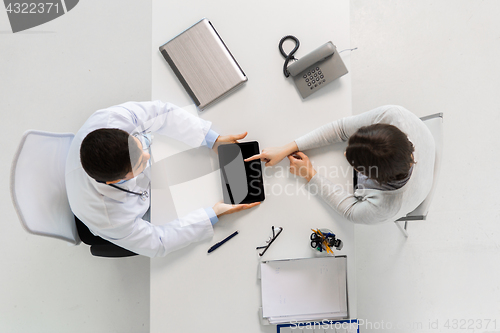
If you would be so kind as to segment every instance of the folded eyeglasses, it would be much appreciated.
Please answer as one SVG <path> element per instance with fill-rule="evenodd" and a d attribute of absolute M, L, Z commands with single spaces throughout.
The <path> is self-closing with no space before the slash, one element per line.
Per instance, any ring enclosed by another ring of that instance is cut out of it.
<path fill-rule="evenodd" d="M 264 249 L 260 254 L 259 252 L 259 256 L 263 256 L 269 247 L 280 234 L 282 232 L 283 228 L 282 227 L 278 227 L 276 228 L 280 230 L 276 233 L 275 231 L 275 227 L 273 225 L 272 228 L 272 236 L 270 236 L 268 240 L 266 240 L 267 245 L 256 247 L 257 251 L 259 249 Z"/>

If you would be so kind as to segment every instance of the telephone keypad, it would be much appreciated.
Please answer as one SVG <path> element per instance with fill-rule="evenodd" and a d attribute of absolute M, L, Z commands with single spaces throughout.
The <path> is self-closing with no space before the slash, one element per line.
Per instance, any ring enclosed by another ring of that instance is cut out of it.
<path fill-rule="evenodd" d="M 311 90 L 317 87 L 326 81 L 320 67 L 316 67 L 307 72 L 307 74 L 304 74 L 303 77 L 305 81 L 310 88 Z"/>

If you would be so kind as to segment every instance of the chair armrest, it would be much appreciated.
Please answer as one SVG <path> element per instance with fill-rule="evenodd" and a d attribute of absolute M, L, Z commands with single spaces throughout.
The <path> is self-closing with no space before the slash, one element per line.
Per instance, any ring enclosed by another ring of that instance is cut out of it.
<path fill-rule="evenodd" d="M 426 216 L 421 215 L 411 216 L 413 215 L 408 215 L 406 216 L 401 218 L 395 221 L 419 221 L 426 220 Z"/>

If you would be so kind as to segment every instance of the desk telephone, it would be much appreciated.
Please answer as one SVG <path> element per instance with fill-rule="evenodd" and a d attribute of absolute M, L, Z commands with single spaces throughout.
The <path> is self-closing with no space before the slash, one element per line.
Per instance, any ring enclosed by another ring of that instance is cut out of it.
<path fill-rule="evenodd" d="M 322 88 L 327 84 L 348 73 L 348 71 L 339 54 L 334 44 L 330 41 L 324 44 L 300 59 L 295 59 L 294 54 L 298 49 L 300 44 L 297 38 L 289 35 L 282 38 L 279 43 L 279 50 L 285 59 L 283 70 L 285 77 L 292 76 L 295 84 L 303 99 Z M 282 44 L 286 39 L 291 39 L 295 41 L 295 47 L 288 55 L 283 51 Z M 296 60 L 290 64 L 290 60 Z"/>

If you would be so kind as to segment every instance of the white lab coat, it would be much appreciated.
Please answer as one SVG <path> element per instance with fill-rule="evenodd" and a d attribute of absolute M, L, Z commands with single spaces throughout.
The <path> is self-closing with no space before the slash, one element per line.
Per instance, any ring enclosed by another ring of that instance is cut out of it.
<path fill-rule="evenodd" d="M 193 147 L 197 147 L 205 143 L 204 139 L 210 129 L 211 122 L 203 120 L 169 103 L 154 102 L 130 102 L 97 111 L 89 118 L 75 136 L 69 151 L 66 164 L 66 185 L 69 202 L 73 212 L 94 234 L 133 252 L 150 257 L 163 256 L 194 242 L 213 237 L 213 226 L 205 209 L 198 209 L 183 217 L 173 221 L 155 221 L 155 226 L 142 218 L 150 206 L 150 197 L 144 201 L 137 195 L 127 193 L 98 182 L 87 175 L 81 165 L 79 155 L 81 143 L 88 133 L 100 128 L 119 128 L 129 133 L 148 132 L 162 134 L 185 143 Z M 136 192 L 150 191 L 149 166 L 142 174 L 118 186 Z"/>

